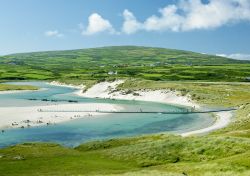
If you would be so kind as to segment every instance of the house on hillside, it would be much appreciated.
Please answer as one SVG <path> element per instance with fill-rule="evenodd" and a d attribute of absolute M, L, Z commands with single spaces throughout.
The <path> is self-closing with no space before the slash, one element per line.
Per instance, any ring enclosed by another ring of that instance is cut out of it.
<path fill-rule="evenodd" d="M 117 71 L 110 71 L 109 70 L 108 75 L 117 75 Z"/>

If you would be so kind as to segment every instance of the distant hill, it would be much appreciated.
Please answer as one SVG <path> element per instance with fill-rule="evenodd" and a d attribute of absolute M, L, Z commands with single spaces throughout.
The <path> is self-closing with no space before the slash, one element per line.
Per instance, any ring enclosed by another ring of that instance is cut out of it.
<path fill-rule="evenodd" d="M 137 77 L 147 79 L 160 80 L 211 80 L 224 79 L 225 75 L 216 75 L 212 68 L 224 66 L 231 70 L 230 65 L 246 65 L 250 64 L 250 61 L 242 61 L 211 55 L 202 54 L 188 51 L 160 48 L 129 46 L 115 46 L 111 47 L 108 47 L 85 49 L 61 51 L 36 52 L 30 53 L 14 54 L 0 57 L 0 79 L 57 79 L 61 78 L 68 79 L 104 79 L 108 77 Z M 239 75 L 236 74 L 237 78 L 228 78 L 231 76 L 226 76 L 228 80 L 236 80 L 245 79 L 248 75 L 249 67 L 246 68 L 247 74 Z M 204 68 L 199 78 L 195 74 L 196 68 L 202 69 L 200 67 Z M 204 72 L 209 72 L 209 66 L 211 70 L 210 78 L 208 79 L 209 75 L 204 74 Z M 190 67 L 193 67 L 193 72 L 189 74 Z M 185 69 L 187 73 L 181 74 Z"/>
<path fill-rule="evenodd" d="M 202 54 L 188 51 L 170 49 L 160 48 L 145 47 L 133 46 L 115 46 L 111 47 L 106 47 L 86 49 L 73 50 L 59 51 L 37 52 L 30 53 L 14 54 L 3 57 L 7 58 L 13 61 L 20 61 L 24 62 L 35 63 L 39 61 L 44 61 L 44 59 L 50 61 L 58 59 L 70 59 L 69 62 L 73 61 L 83 63 L 89 61 L 103 63 L 109 62 L 109 64 L 113 64 L 118 62 L 120 64 L 126 64 L 145 63 L 143 62 L 150 63 L 159 62 L 173 64 L 183 64 L 206 65 L 218 65 L 222 64 L 243 63 L 250 63 L 249 61 L 244 61 L 236 60 L 218 56 Z"/>

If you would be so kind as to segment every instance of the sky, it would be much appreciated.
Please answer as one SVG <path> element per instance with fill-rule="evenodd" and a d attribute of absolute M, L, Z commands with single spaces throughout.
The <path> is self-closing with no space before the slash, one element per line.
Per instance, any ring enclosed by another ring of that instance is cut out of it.
<path fill-rule="evenodd" d="M 0 55 L 15 53 L 36 51 L 61 50 L 100 47 L 104 46 L 131 45 L 147 46 L 169 48 L 194 51 L 202 53 L 215 54 L 226 56 L 238 59 L 250 59 L 250 0 L 0 0 Z"/>

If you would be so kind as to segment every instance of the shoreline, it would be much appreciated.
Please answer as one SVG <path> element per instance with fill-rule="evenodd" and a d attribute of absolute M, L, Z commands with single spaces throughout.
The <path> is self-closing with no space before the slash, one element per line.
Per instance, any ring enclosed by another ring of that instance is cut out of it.
<path fill-rule="evenodd" d="M 65 104 L 47 105 L 41 106 L 19 107 L 0 107 L 1 116 L 0 119 L 0 129 L 2 130 L 12 128 L 25 128 L 46 125 L 50 125 L 54 124 L 68 121 L 83 118 L 95 118 L 98 116 L 104 115 L 106 114 L 91 112 L 93 113 L 83 112 L 57 112 L 63 109 L 63 111 L 68 110 L 75 110 L 73 111 L 82 110 L 90 110 L 94 111 L 97 109 L 102 110 L 117 111 L 122 109 L 122 107 L 117 105 L 106 104 L 96 103 L 81 103 L 79 104 Z M 45 110 L 47 112 L 42 112 L 41 110 Z"/>
<path fill-rule="evenodd" d="M 197 109 L 201 109 L 201 106 L 191 100 L 190 96 L 183 96 L 179 95 L 177 91 L 163 90 L 143 90 L 131 92 L 130 93 L 122 91 L 117 91 L 116 89 L 118 85 L 123 83 L 125 80 L 119 80 L 112 82 L 104 82 L 98 83 L 93 86 L 83 93 L 84 85 L 77 86 L 64 84 L 57 81 L 49 82 L 50 85 L 67 87 L 71 88 L 76 89 L 75 94 L 82 97 L 95 98 L 113 99 L 120 100 L 130 100 L 147 101 L 168 104 L 183 106 Z M 213 131 L 227 126 L 231 121 L 232 116 L 233 116 L 232 112 L 217 112 L 219 113 L 214 113 L 217 117 L 213 124 L 205 128 L 187 132 L 182 133 L 178 134 L 184 137 L 195 135 L 199 135 L 206 134 Z M 66 117 L 60 119 L 52 118 L 53 115 L 56 116 L 56 114 L 54 114 L 49 118 L 46 116 L 47 123 L 57 123 L 75 119 L 73 118 L 76 114 L 71 114 Z M 20 90 L 16 91 L 2 91 L 2 94 L 12 93 L 16 93 L 30 91 L 39 91 L 37 90 Z M 81 104 L 71 104 L 70 108 L 72 109 L 76 107 Z M 118 108 L 110 109 L 115 110 L 122 109 L 122 107 L 115 106 Z M 86 113 L 79 117 L 76 115 L 78 118 L 86 117 Z M 0 129 L 3 126 L 0 117 Z M 41 124 L 33 124 L 33 126 L 43 125 Z M 54 105 L 57 106 L 62 106 L 67 104 Z M 26 124 L 20 123 L 19 127 Z M 53 105 L 48 105 L 47 107 L 53 107 Z M 38 109 L 44 106 L 35 107 Z M 95 115 L 100 115 L 100 113 L 95 113 Z M 37 117 L 36 120 L 40 120 Z M 88 105 L 87 103 L 83 105 Z M 8 127 L 13 127 L 12 125 Z M 107 104 L 111 106 L 111 104 Z M 103 109 L 107 110 L 106 108 Z M 1 106 L 0 109 L 1 112 Z"/>
<path fill-rule="evenodd" d="M 87 86 L 83 85 L 79 85 L 77 86 L 72 84 L 68 84 L 62 83 L 58 81 L 51 81 L 53 82 L 48 82 L 47 84 L 55 86 L 67 87 L 70 88 L 82 90 L 83 89 Z"/>
<path fill-rule="evenodd" d="M 198 135 L 202 135 L 207 134 L 213 131 L 226 127 L 231 121 L 233 116 L 233 112 L 231 111 L 223 111 L 225 112 L 222 112 L 212 113 L 215 114 L 216 118 L 215 122 L 211 126 L 204 128 L 192 131 L 186 132 L 179 134 L 183 137 L 186 137 Z"/>
<path fill-rule="evenodd" d="M 0 95 L 3 94 L 10 94 L 17 93 L 28 92 L 32 92 L 41 91 L 45 89 L 38 89 L 36 90 L 8 90 L 0 91 Z"/>
<path fill-rule="evenodd" d="M 178 95 L 178 91 L 162 90 L 151 90 L 135 91 L 129 94 L 125 94 L 121 91 L 116 91 L 116 87 L 120 84 L 124 82 L 123 80 L 118 80 L 110 83 L 106 82 L 99 83 L 84 92 L 80 90 L 75 93 L 79 96 L 93 98 L 104 98 L 120 100 L 131 100 L 146 101 L 162 103 L 182 106 L 189 107 L 197 109 L 201 109 L 202 107 L 193 101 L 188 95 L 184 96 Z M 200 135 L 207 134 L 218 129 L 226 127 L 231 121 L 233 114 L 230 110 L 226 112 L 221 112 L 213 113 L 216 117 L 216 119 L 212 125 L 205 128 L 200 129 L 192 131 L 182 133 L 178 134 L 185 138 L 186 137 L 194 135 Z"/>
<path fill-rule="evenodd" d="M 197 109 L 201 109 L 201 106 L 194 102 L 193 101 L 190 97 L 191 96 L 182 96 L 177 93 L 180 93 L 176 91 L 164 90 L 144 90 L 134 91 L 130 93 L 128 93 L 124 91 L 118 91 L 117 92 L 116 87 L 124 82 L 123 80 L 116 80 L 118 81 L 110 82 L 103 82 L 96 84 L 95 85 L 84 92 L 81 90 L 76 91 L 75 94 L 82 97 L 93 98 L 113 99 L 120 100 L 128 100 L 145 101 L 161 103 L 173 105 L 189 107 Z"/>

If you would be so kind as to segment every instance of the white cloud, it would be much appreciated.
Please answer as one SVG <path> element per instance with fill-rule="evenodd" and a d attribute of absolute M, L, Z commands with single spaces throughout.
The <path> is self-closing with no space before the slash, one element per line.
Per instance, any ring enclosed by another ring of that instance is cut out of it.
<path fill-rule="evenodd" d="M 102 32 L 107 31 L 112 34 L 116 32 L 115 31 L 110 22 L 102 17 L 102 16 L 96 13 L 94 13 L 90 15 L 88 19 L 88 26 L 83 30 L 82 34 L 85 35 L 91 35 Z M 82 25 L 81 27 L 83 27 Z"/>
<path fill-rule="evenodd" d="M 122 29 L 123 32 L 127 34 L 131 34 L 136 32 L 142 28 L 142 24 L 138 22 L 133 13 L 126 9 L 123 13 L 124 21 Z"/>
<path fill-rule="evenodd" d="M 48 30 L 50 31 L 46 31 L 45 34 L 44 32 L 45 36 L 50 37 L 60 37 L 58 38 L 65 36 L 57 30 Z"/>
<path fill-rule="evenodd" d="M 235 54 L 228 54 L 230 55 L 222 54 L 215 54 L 218 56 L 230 58 L 240 60 L 250 60 L 250 54 L 245 54 L 237 53 Z"/>
<path fill-rule="evenodd" d="M 144 23 L 145 30 L 150 31 L 159 31 L 166 30 L 179 31 L 184 20 L 184 17 L 183 17 L 177 13 L 178 7 L 175 5 L 171 5 L 159 10 L 159 11 L 161 15 L 160 17 L 154 15 L 148 18 Z"/>
<path fill-rule="evenodd" d="M 159 10 L 160 15 L 153 15 L 148 18 L 143 22 L 138 22 L 132 12 L 125 10 L 123 14 L 124 20 L 122 31 L 128 34 L 134 33 L 139 30 L 154 31 L 162 31 L 166 30 L 177 31 L 187 31 L 201 29 L 211 29 L 215 28 L 220 27 L 227 24 L 240 22 L 243 21 L 250 21 L 250 0 L 210 0 L 206 3 L 204 3 L 200 0 L 179 0 L 179 3 L 167 6 Z"/>

